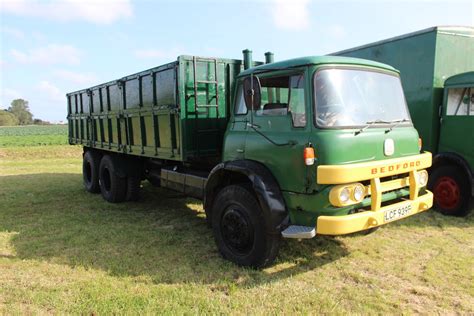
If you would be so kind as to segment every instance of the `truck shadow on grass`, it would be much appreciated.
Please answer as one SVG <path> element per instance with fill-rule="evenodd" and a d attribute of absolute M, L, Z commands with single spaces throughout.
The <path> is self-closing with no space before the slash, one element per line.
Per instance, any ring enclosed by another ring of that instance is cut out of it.
<path fill-rule="evenodd" d="M 260 271 L 238 267 L 220 257 L 214 242 L 211 229 L 207 227 L 201 201 L 182 197 L 177 194 L 144 183 L 142 198 L 139 202 L 116 204 L 108 204 L 100 196 L 87 193 L 83 190 L 81 174 L 50 174 L 36 174 L 0 177 L 0 201 L 0 232 L 14 232 L 9 242 L 15 253 L 2 256 L 11 259 L 32 259 L 53 263 L 104 271 L 110 275 L 121 277 L 137 277 L 145 282 L 164 283 L 197 283 L 210 284 L 218 289 L 229 284 L 245 287 L 271 282 L 316 269 L 346 256 L 348 252 L 343 243 L 334 238 L 320 237 L 305 241 L 283 240 L 279 256 L 275 265 Z"/>

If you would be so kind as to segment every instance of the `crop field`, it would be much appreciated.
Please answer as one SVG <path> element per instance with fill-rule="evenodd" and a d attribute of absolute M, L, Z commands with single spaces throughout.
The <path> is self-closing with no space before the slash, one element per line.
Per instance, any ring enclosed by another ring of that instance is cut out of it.
<path fill-rule="evenodd" d="M 68 144 L 67 135 L 68 129 L 67 125 L 31 125 L 29 126 L 22 126 L 0 127 L 0 147 L 19 146 L 30 146 L 53 145 Z"/>
<path fill-rule="evenodd" d="M 214 313 L 265 314 L 285 313 L 327 314 L 474 314 L 474 211 L 466 218 L 445 217 L 432 210 L 386 226 L 369 235 L 357 234 L 333 238 L 320 236 L 307 241 L 285 240 L 276 263 L 271 267 L 261 270 L 240 268 L 222 259 L 216 249 L 211 232 L 206 226 L 201 202 L 144 183 L 141 201 L 118 204 L 105 203 L 100 195 L 87 194 L 82 186 L 81 163 L 81 147 L 64 145 L 36 146 L 3 146 L 0 150 L 0 314 L 153 314 Z M 2 128 L 0 138 L 9 137 Z M 42 135 L 37 135 L 37 143 L 42 142 Z"/>

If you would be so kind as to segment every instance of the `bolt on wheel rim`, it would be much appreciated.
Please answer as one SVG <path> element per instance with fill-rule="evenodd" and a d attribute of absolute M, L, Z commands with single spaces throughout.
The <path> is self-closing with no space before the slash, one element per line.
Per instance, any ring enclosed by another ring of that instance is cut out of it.
<path fill-rule="evenodd" d="M 447 210 L 451 210 L 457 207 L 460 201 L 461 194 L 459 186 L 455 180 L 450 177 L 441 177 L 437 182 L 434 189 L 435 198 L 439 206 Z"/>

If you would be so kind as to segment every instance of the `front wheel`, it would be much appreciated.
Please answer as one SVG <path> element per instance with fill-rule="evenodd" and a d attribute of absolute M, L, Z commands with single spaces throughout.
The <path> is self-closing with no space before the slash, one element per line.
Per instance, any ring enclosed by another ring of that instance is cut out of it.
<path fill-rule="evenodd" d="M 257 200 L 253 193 L 248 189 L 242 186 L 236 185 L 231 185 L 221 190 L 218 194 L 213 205 L 212 212 L 212 224 L 215 241 L 219 250 L 223 257 L 241 266 L 247 266 L 255 268 L 261 268 L 272 263 L 276 257 L 278 253 L 281 238 L 280 234 L 270 234 L 266 232 L 266 222 L 261 209 Z"/>
<path fill-rule="evenodd" d="M 462 216 L 468 215 L 469 210 L 469 204 L 471 195 L 469 188 L 469 181 L 465 174 L 457 167 L 452 165 L 445 165 L 437 168 L 432 172 L 428 186 L 434 195 L 434 207 L 440 211 L 443 215 Z"/>

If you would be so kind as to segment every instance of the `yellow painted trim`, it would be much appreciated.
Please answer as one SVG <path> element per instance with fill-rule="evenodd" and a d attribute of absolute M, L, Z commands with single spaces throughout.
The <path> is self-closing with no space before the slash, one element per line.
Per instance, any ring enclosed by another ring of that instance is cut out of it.
<path fill-rule="evenodd" d="M 381 183 L 379 178 L 373 178 L 375 179 L 371 179 L 371 186 L 370 184 L 371 192 L 371 210 L 374 211 L 379 210 L 381 206 L 382 200 L 382 188 Z"/>
<path fill-rule="evenodd" d="M 412 171 L 409 173 L 410 191 L 410 200 L 415 200 L 418 196 L 419 191 L 420 187 L 417 180 L 417 176 L 416 171 Z"/>
<path fill-rule="evenodd" d="M 341 184 L 361 181 L 390 176 L 403 173 L 407 173 L 416 170 L 425 169 L 431 166 L 432 160 L 432 155 L 428 151 L 422 154 L 398 158 L 343 165 L 322 165 L 317 167 L 317 183 L 322 184 Z"/>
<path fill-rule="evenodd" d="M 433 194 L 428 191 L 423 195 L 418 197 L 414 200 L 410 200 L 404 201 L 380 208 L 378 211 L 369 211 L 343 216 L 319 216 L 317 220 L 316 233 L 324 235 L 340 235 L 347 234 L 368 229 L 386 224 L 384 221 L 384 211 L 391 209 L 396 209 L 411 204 L 411 208 L 412 210 L 409 216 L 425 211 L 432 207 L 433 199 Z M 402 219 L 407 217 L 403 217 L 398 220 Z"/>
<path fill-rule="evenodd" d="M 392 180 L 381 182 L 382 186 L 382 192 L 385 192 L 394 190 L 409 186 L 409 177 L 404 177 L 406 178 L 403 178 Z M 366 195 L 371 194 L 371 187 L 370 185 L 366 187 Z"/>

